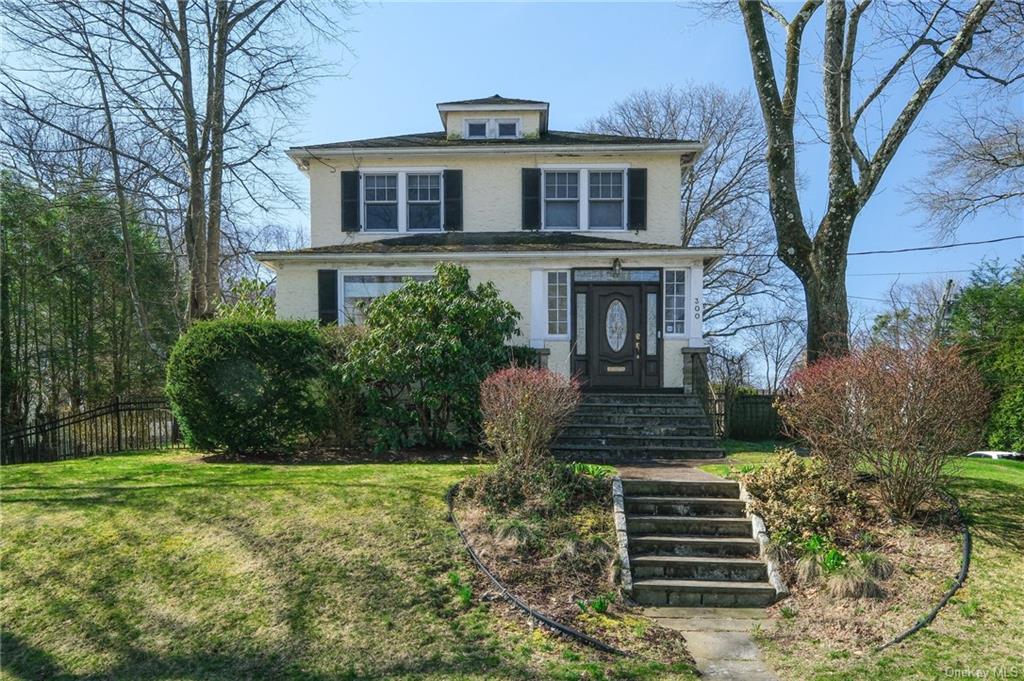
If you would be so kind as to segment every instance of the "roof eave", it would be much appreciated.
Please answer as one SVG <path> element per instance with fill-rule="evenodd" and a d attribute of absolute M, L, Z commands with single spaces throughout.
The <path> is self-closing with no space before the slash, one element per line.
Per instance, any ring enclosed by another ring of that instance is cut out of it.
<path fill-rule="evenodd" d="M 677 142 L 631 144 L 591 143 L 551 145 L 537 144 L 511 143 L 507 146 L 496 144 L 405 147 L 294 147 L 286 150 L 286 154 L 294 161 L 320 157 L 345 156 L 402 155 L 417 155 L 502 153 L 521 154 L 583 152 L 604 151 L 625 152 L 674 153 L 700 153 L 706 148 L 702 142 Z"/>
<path fill-rule="evenodd" d="M 649 259 L 669 257 L 683 257 L 699 259 L 706 264 L 717 260 L 725 254 L 724 248 L 690 248 L 681 247 L 658 249 L 608 249 L 580 250 L 562 249 L 538 251 L 525 250 L 521 251 L 427 251 L 392 253 L 383 252 L 373 253 L 302 253 L 269 251 L 254 253 L 252 257 L 275 270 L 273 263 L 332 261 L 336 262 L 361 261 L 369 259 L 384 258 L 390 261 L 412 261 L 435 260 L 439 261 L 498 260 L 527 260 L 564 258 L 569 257 L 589 259 L 602 258 L 627 258 Z"/>

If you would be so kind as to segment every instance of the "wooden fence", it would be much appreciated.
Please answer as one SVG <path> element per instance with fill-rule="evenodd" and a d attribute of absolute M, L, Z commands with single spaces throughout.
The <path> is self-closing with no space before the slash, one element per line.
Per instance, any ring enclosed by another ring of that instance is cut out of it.
<path fill-rule="evenodd" d="M 161 397 L 147 398 L 116 398 L 108 403 L 89 410 L 23 428 L 3 432 L 0 436 L 0 464 L 8 464 L 56 461 L 135 450 L 172 448 L 180 446 L 181 440 L 177 424 L 171 413 L 166 399 Z"/>
<path fill-rule="evenodd" d="M 774 404 L 777 395 L 767 394 L 741 394 L 727 397 L 717 396 L 711 401 L 708 410 L 716 435 L 720 437 L 744 440 L 772 440 L 785 438 L 783 423 Z"/>

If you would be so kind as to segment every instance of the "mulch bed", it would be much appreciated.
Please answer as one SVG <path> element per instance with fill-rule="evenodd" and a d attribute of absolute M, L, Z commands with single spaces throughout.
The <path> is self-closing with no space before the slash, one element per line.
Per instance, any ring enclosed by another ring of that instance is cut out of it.
<path fill-rule="evenodd" d="M 497 536 L 491 529 L 495 518 L 484 508 L 472 500 L 456 498 L 455 509 L 458 521 L 481 560 L 510 591 L 537 610 L 619 649 L 642 658 L 667 664 L 692 661 L 681 634 L 661 626 L 641 613 L 640 609 L 625 603 L 617 586 L 614 529 L 610 493 L 607 508 L 585 507 L 573 519 L 559 521 L 558 535 L 578 532 L 580 536 L 601 536 L 607 548 L 595 549 L 596 556 L 572 554 L 573 550 L 587 552 L 588 541 L 572 548 L 552 537 L 549 550 L 529 552 L 516 540 Z M 605 613 L 597 613 L 589 606 L 585 611 L 577 604 L 610 594 L 615 598 Z M 475 581 L 484 590 L 481 597 L 485 600 L 500 600 L 500 596 L 484 578 Z M 522 622 L 523 613 L 502 601 L 497 611 Z"/>
<path fill-rule="evenodd" d="M 881 598 L 836 598 L 829 593 L 821 581 L 806 585 L 796 585 L 794 560 L 783 563 L 783 576 L 791 587 L 791 596 L 770 608 L 771 621 L 762 631 L 764 638 L 787 650 L 788 655 L 805 655 L 819 659 L 823 651 L 841 656 L 865 654 L 885 643 L 911 626 L 940 600 L 959 570 L 961 554 L 960 533 L 955 517 L 945 502 L 937 498 L 929 502 L 912 522 L 896 522 L 889 519 L 881 509 L 877 491 L 870 482 L 862 482 L 857 489 L 867 501 L 869 514 L 865 529 L 870 532 L 872 549 L 887 558 L 895 566 L 891 576 L 879 582 L 884 592 Z"/>

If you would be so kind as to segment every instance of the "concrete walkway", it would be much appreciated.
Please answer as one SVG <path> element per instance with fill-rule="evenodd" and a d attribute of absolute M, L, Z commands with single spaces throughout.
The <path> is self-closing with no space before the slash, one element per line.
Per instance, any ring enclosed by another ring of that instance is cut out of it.
<path fill-rule="evenodd" d="M 778 677 L 764 663 L 758 647 L 751 634 L 757 625 L 768 616 L 761 608 L 708 608 L 648 607 L 643 613 L 668 628 L 682 632 L 699 670 L 708 681 L 778 681 Z M 718 480 L 722 478 L 700 470 L 696 466 L 707 464 L 709 460 L 657 460 L 648 462 L 616 466 L 622 479 L 639 479 L 685 481 Z"/>

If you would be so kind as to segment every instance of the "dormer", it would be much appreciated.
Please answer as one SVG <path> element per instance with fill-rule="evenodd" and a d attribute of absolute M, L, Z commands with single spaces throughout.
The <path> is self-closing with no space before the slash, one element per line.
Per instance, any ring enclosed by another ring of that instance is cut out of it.
<path fill-rule="evenodd" d="M 549 104 L 543 101 L 508 98 L 496 94 L 485 98 L 437 103 L 437 108 L 448 139 L 485 140 L 511 140 L 536 137 L 547 132 Z"/>

